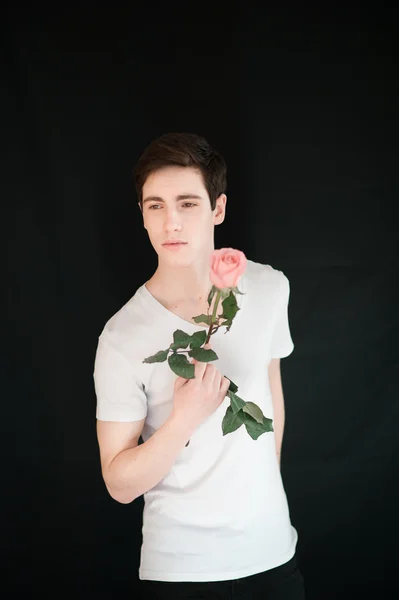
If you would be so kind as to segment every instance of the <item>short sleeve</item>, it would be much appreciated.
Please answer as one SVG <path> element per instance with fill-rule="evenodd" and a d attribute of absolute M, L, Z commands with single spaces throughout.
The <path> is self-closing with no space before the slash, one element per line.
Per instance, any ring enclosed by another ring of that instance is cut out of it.
<path fill-rule="evenodd" d="M 272 337 L 271 358 L 282 358 L 286 357 L 292 353 L 294 346 L 291 336 L 289 322 L 288 310 L 290 293 L 290 286 L 288 278 L 284 273 L 280 272 L 282 276 L 280 288 L 278 296 L 277 317 L 274 325 L 274 329 Z"/>
<path fill-rule="evenodd" d="M 144 419 L 147 414 L 147 400 L 143 385 L 140 381 L 129 361 L 104 338 L 100 336 L 98 343 L 95 359 L 93 376 L 97 402 L 96 411 L 96 419 L 105 421 L 129 422 Z"/>

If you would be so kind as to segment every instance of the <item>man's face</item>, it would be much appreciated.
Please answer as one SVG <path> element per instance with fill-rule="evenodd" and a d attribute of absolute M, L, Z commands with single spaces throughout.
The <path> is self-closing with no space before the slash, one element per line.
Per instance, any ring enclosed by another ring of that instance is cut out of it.
<path fill-rule="evenodd" d="M 193 262 L 197 256 L 213 250 L 214 236 L 214 226 L 224 221 L 226 197 L 223 193 L 217 200 L 215 211 L 211 210 L 210 200 L 200 172 L 193 168 L 172 166 L 160 169 L 150 174 L 145 183 L 142 190 L 143 204 L 142 210 L 144 226 L 147 230 L 150 240 L 161 261 L 186 266 Z M 180 240 L 187 243 L 175 249 L 169 249 L 162 245 L 168 240 Z"/>

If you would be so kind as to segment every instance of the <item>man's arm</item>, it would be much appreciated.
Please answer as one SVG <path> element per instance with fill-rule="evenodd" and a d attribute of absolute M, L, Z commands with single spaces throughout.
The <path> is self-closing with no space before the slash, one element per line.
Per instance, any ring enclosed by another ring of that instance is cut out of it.
<path fill-rule="evenodd" d="M 276 451 L 279 466 L 281 466 L 281 450 L 284 430 L 285 416 L 285 412 L 283 391 L 281 377 L 280 362 L 280 358 L 272 358 L 268 366 L 268 372 L 274 412 L 273 426 L 275 435 Z"/>
<path fill-rule="evenodd" d="M 170 470 L 178 454 L 184 447 L 194 431 L 192 426 L 183 420 L 181 416 L 171 415 L 159 429 L 146 441 L 138 446 L 138 441 L 144 426 L 145 419 L 133 422 L 117 422 L 97 420 L 97 432 L 103 478 L 106 486 L 112 498 L 121 503 L 130 503 L 160 482 Z"/>

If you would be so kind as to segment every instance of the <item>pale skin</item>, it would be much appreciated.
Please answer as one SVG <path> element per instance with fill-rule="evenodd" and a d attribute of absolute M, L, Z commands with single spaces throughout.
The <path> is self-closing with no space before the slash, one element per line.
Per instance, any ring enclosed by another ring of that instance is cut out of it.
<path fill-rule="evenodd" d="M 276 451 L 279 466 L 281 466 L 281 452 L 285 421 L 285 410 L 284 399 L 281 375 L 280 360 L 279 358 L 274 358 L 269 362 L 268 371 L 269 381 L 272 397 L 273 408 L 274 412 L 273 425 L 275 435 Z"/>
<path fill-rule="evenodd" d="M 208 258 L 214 249 L 214 227 L 224 222 L 227 197 L 222 193 L 216 200 L 215 210 L 211 210 L 210 201 L 201 174 L 194 169 L 185 167 L 166 167 L 150 175 L 143 186 L 143 210 L 139 205 L 143 218 L 143 224 L 148 233 L 152 245 L 158 256 L 158 268 L 146 285 L 151 293 L 170 310 L 188 320 L 190 316 L 207 312 L 207 298 L 211 287 Z M 129 503 L 156 485 L 170 470 L 177 456 L 196 429 L 174 414 L 144 444 L 138 445 L 145 421 L 123 422 L 97 421 L 97 434 L 103 479 L 111 496 L 120 503 Z M 284 425 L 284 404 L 279 359 L 272 359 L 268 367 L 269 378 L 274 410 L 274 426 L 277 456 L 279 464 Z M 168 239 L 180 239 L 188 243 L 176 253 L 168 250 L 161 245 Z"/>
<path fill-rule="evenodd" d="M 200 172 L 192 168 L 184 167 L 166 167 L 149 175 L 142 189 L 143 207 L 139 206 L 143 219 L 143 226 L 147 231 L 151 244 L 158 256 L 158 267 L 148 283 L 149 291 L 170 308 L 180 308 L 195 309 L 205 302 L 212 286 L 209 275 L 209 257 L 214 249 L 214 229 L 225 220 L 227 195 L 222 193 L 216 199 L 216 207 L 212 212 L 209 196 Z M 169 239 L 177 239 L 188 243 L 179 252 L 172 252 L 161 245 Z"/>

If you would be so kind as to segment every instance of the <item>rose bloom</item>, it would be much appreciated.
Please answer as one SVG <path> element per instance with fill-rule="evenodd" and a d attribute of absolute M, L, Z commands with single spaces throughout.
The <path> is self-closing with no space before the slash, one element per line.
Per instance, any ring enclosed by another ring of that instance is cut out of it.
<path fill-rule="evenodd" d="M 239 280 L 247 265 L 247 260 L 245 254 L 241 251 L 231 248 L 223 248 L 218 250 L 214 250 L 211 254 L 210 259 L 210 279 L 212 284 L 219 289 L 231 288 L 236 287 Z"/>

